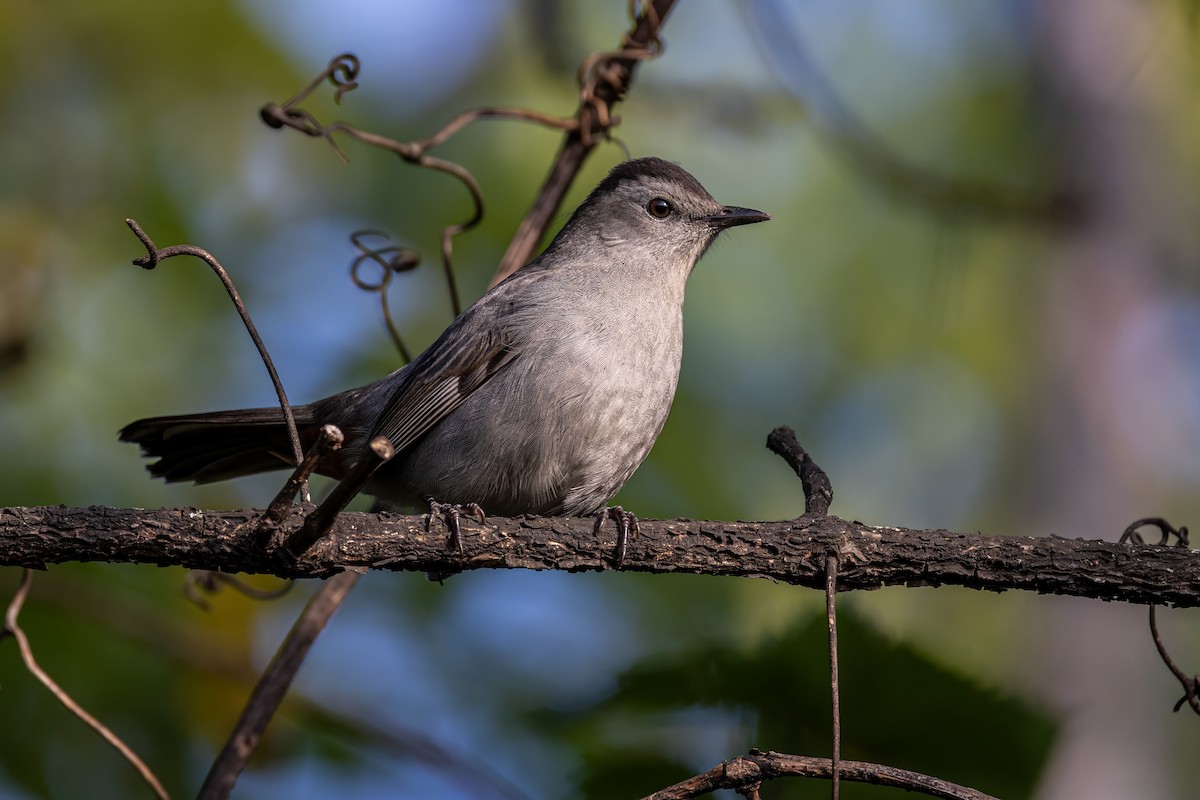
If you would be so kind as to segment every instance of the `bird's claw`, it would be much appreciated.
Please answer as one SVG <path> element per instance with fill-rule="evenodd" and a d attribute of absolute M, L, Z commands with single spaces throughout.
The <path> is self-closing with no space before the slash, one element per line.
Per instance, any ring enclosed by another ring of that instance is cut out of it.
<path fill-rule="evenodd" d="M 460 526 L 460 518 L 464 512 L 476 519 L 482 524 L 486 524 L 486 516 L 481 506 L 477 503 L 458 504 L 454 503 L 441 503 L 431 498 L 425 498 L 429 508 L 429 513 L 426 523 L 426 532 L 430 530 L 435 516 L 441 516 L 449 531 L 448 547 L 457 551 L 460 556 L 464 555 Z"/>
<path fill-rule="evenodd" d="M 636 535 L 640 533 L 640 528 L 637 516 L 633 513 L 625 510 L 620 506 L 614 506 L 595 512 L 594 534 L 598 534 L 605 520 L 611 519 L 617 524 L 618 532 L 614 562 L 615 568 L 620 569 L 623 564 L 630 534 Z"/>

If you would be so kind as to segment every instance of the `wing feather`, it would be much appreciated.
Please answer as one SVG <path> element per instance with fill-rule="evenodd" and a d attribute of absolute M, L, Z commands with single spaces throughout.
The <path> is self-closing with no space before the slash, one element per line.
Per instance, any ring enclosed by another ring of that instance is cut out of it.
<path fill-rule="evenodd" d="M 502 331 L 484 329 L 466 342 L 456 336 L 454 347 L 442 346 L 445 336 L 424 354 L 420 363 L 414 363 L 405 380 L 392 395 L 375 425 L 371 436 L 386 436 L 398 453 L 407 448 L 458 407 L 472 394 L 496 375 L 519 354 L 519 347 Z"/>

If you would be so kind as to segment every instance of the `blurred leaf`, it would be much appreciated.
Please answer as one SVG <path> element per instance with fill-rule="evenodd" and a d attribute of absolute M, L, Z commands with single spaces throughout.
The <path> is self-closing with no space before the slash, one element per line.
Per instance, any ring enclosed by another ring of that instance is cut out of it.
<path fill-rule="evenodd" d="M 829 693 L 826 634 L 823 616 L 815 618 L 744 652 L 714 645 L 644 661 L 621 675 L 614 695 L 586 708 L 531 711 L 530 725 L 547 727 L 572 743 L 583 763 L 578 778 L 584 796 L 598 798 L 646 794 L 755 747 L 805 755 L 828 755 L 830 748 Z M 1029 797 L 1053 741 L 1055 724 L 1022 702 L 972 682 L 902 644 L 890 642 L 844 609 L 839 615 L 843 756 L 922 772 L 1003 797 Z M 783 780 L 771 785 L 770 797 L 827 797 L 828 789 L 811 781 Z M 875 796 L 874 790 L 856 786 L 852 796 Z M 713 753 L 713 743 L 725 741 L 730 749 Z"/>

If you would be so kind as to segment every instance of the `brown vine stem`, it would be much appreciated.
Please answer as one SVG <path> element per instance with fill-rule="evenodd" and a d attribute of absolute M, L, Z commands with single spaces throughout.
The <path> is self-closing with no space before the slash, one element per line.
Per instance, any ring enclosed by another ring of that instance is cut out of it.
<path fill-rule="evenodd" d="M 377 249 L 366 244 L 364 240 L 367 236 L 387 238 L 383 232 L 363 229 L 350 234 L 351 242 L 361 253 L 352 263 L 350 271 L 352 282 L 359 288 L 365 291 L 378 294 L 384 322 L 403 363 L 407 364 L 412 360 L 412 356 L 395 323 L 389 305 L 389 288 L 393 278 L 396 274 L 414 269 L 419 265 L 419 257 L 412 251 L 393 245 L 384 246 Z M 372 281 L 361 276 L 360 270 L 367 263 L 374 263 L 380 270 L 378 280 Z"/>
<path fill-rule="evenodd" d="M 836 607 L 837 577 L 839 560 L 837 554 L 831 553 L 826 558 L 826 593 L 828 640 L 830 669 L 832 735 L 831 762 L 831 800 L 839 800 L 840 794 L 841 735 L 840 714 L 840 696 Z"/>
<path fill-rule="evenodd" d="M 293 560 L 298 559 L 327 533 L 336 518 L 362 489 L 375 470 L 394 457 L 395 451 L 387 437 L 378 436 L 372 439 L 367 448 L 320 505 L 309 514 L 300 529 L 283 538 L 280 555 Z"/>
<path fill-rule="evenodd" d="M 287 127 L 327 141 L 341 159 L 346 158 L 333 137 L 340 132 L 363 143 L 390 151 L 409 163 L 448 174 L 460 181 L 470 194 L 474 210 L 467 220 L 443 228 L 441 240 L 442 264 L 455 316 L 462 310 L 451 261 L 453 237 L 476 226 L 483 217 L 483 197 L 475 177 L 461 165 L 429 155 L 429 151 L 455 135 L 463 127 L 479 119 L 494 118 L 524 121 L 564 131 L 567 135 L 545 182 L 511 241 L 490 284 L 494 285 L 530 260 L 537 243 L 545 233 L 586 157 L 619 121 L 611 109 L 629 90 L 637 63 L 659 55 L 663 47 L 658 34 L 676 0 L 630 0 L 630 16 L 636 15 L 632 30 L 625 34 L 619 50 L 594 53 L 582 62 L 579 71 L 579 105 L 574 116 L 565 118 L 527 109 L 492 107 L 464 111 L 426 139 L 401 142 L 339 122 L 324 125 L 299 105 L 327 78 L 336 88 L 335 100 L 358 86 L 359 60 L 351 54 L 338 55 L 310 84 L 284 103 L 268 103 L 259 110 L 263 122 L 274 128 Z"/>
<path fill-rule="evenodd" d="M 1176 704 L 1173 710 L 1177 712 L 1186 704 L 1199 715 L 1200 713 L 1200 675 L 1189 676 L 1178 666 L 1166 649 L 1158 629 L 1156 619 L 1156 605 L 1151 604 L 1149 608 L 1149 624 L 1153 642 L 1160 657 L 1168 668 L 1180 683 L 1184 691 L 1184 695 Z"/>
<path fill-rule="evenodd" d="M 1183 671 L 1170 655 L 1163 642 L 1157 625 L 1155 604 L 1149 606 L 1149 626 L 1155 648 L 1164 663 L 1180 683 L 1184 691 L 1184 695 L 1175 705 L 1173 711 L 1178 712 L 1186 702 L 1198 714 L 1200 714 L 1200 675 L 1190 676 Z M 1173 536 L 1176 540 L 1175 546 L 1190 549 L 1189 532 L 1187 526 L 1175 527 L 1162 517 L 1150 517 L 1136 520 L 1126 527 L 1119 540 L 1120 543 L 1146 544 L 1139 530 L 1144 527 L 1156 527 L 1160 532 L 1159 546 L 1168 546 Z"/>
<path fill-rule="evenodd" d="M 284 104 L 268 103 L 259 112 L 266 125 L 276 128 L 288 127 L 310 136 L 325 139 L 342 159 L 347 160 L 334 138 L 334 133 L 341 133 L 362 143 L 388 151 L 417 166 L 442 172 L 455 178 L 468 190 L 472 203 L 472 213 L 466 220 L 444 227 L 441 233 L 441 250 L 443 271 L 450 296 L 453 313 L 457 316 L 462 310 L 452 264 L 453 238 L 476 226 L 483 219 L 484 203 L 480 186 L 470 171 L 456 163 L 429 155 L 430 150 L 446 141 L 469 123 L 482 119 L 504 119 L 529 122 L 551 128 L 570 131 L 579 124 L 575 118 L 562 118 L 529 109 L 494 107 L 469 110 L 458 115 L 431 136 L 420 140 L 402 142 L 340 122 L 323 125 L 310 113 L 296 106 L 328 76 L 338 88 L 338 95 L 355 87 L 359 64 L 351 54 L 343 54 L 333 59 L 323 73 L 307 87 Z M 343 71 L 341 80 L 333 80 L 339 69 Z"/>
<path fill-rule="evenodd" d="M 267 726 L 290 687 L 310 648 L 347 595 L 358 581 L 360 574 L 356 572 L 343 572 L 327 580 L 317 591 L 293 626 L 255 687 L 241 717 L 219 755 L 212 765 L 198 796 L 198 800 L 222 800 L 228 798 Z"/>
<path fill-rule="evenodd" d="M 138 755 L 113 732 L 85 710 L 40 667 L 34 657 L 30 643 L 18 620 L 25 601 L 31 588 L 33 571 L 24 568 L 19 586 L 6 610 L 4 626 L 0 639 L 10 635 L 15 639 L 26 669 L 69 711 L 99 735 L 129 763 L 133 766 L 157 797 L 163 800 L 170 800 L 169 795 L 153 772 Z"/>
<path fill-rule="evenodd" d="M 180 245 L 159 249 L 135 219 L 125 219 L 127 225 L 147 250 L 147 256 L 136 259 L 132 263 L 150 271 L 164 260 L 182 255 L 188 255 L 204 261 L 218 277 L 235 307 L 263 362 L 275 390 L 291 440 L 295 463 L 300 464 L 304 456 L 293 414 L 282 383 L 266 348 L 228 273 L 216 259 L 204 249 L 190 245 Z M 302 488 L 305 501 L 309 500 L 308 484 L 304 481 Z"/>
<path fill-rule="evenodd" d="M 267 508 L 262 517 L 262 533 L 269 534 L 265 537 L 267 546 L 271 544 L 269 535 L 272 529 L 289 515 L 298 490 L 313 473 L 321 460 L 340 450 L 345 438 L 343 432 L 335 425 L 327 424 L 322 426 L 309 450 Z"/>
<path fill-rule="evenodd" d="M 764 781 L 786 777 L 831 778 L 833 771 L 832 760 L 767 751 L 751 750 L 748 755 L 725 761 L 708 771 L 646 796 L 643 800 L 686 800 L 724 789 L 757 791 L 756 787 Z M 841 777 L 847 780 L 897 788 L 945 800 L 998 800 L 982 792 L 928 775 L 875 763 L 846 760 L 840 764 Z"/>
<path fill-rule="evenodd" d="M 569 131 L 533 204 L 514 235 L 490 283 L 492 287 L 531 260 L 534 250 L 561 206 L 563 200 L 586 158 L 617 121 L 610 110 L 629 90 L 638 63 L 657 54 L 662 49 L 658 36 L 667 16 L 675 4 L 675 0 L 645 0 L 630 32 L 625 35 L 621 48 L 617 51 L 595 54 L 585 61 L 580 70 L 580 104 L 575 117 L 580 124 Z"/>

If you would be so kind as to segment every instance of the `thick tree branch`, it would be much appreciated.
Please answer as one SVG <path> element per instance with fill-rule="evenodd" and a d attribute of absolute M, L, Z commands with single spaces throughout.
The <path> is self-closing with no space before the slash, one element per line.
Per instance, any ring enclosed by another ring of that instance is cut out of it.
<path fill-rule="evenodd" d="M 1200 554 L 1187 548 L 1058 538 L 1007 537 L 871 526 L 825 515 L 780 522 L 733 522 L 678 520 L 640 520 L 641 534 L 630 541 L 623 570 L 760 577 L 824 589 L 826 555 L 839 554 L 838 588 L 842 591 L 897 585 L 957 585 L 994 591 L 1013 589 L 1140 603 L 1157 603 L 1188 607 L 1200 605 Z M 430 572 L 462 571 L 481 568 L 595 570 L 609 569 L 614 546 L 610 527 L 595 535 L 591 518 L 489 518 L 488 525 L 464 524 L 464 558 L 447 549 L 444 533 L 425 531 L 423 517 L 348 512 L 339 516 L 329 534 L 294 565 L 280 564 L 263 551 L 255 537 L 256 511 L 145 510 L 98 507 L 60 507 L 0 508 L 0 566 L 36 566 L 73 561 L 105 561 L 299 577 L 325 577 L 342 570 L 376 568 Z M 300 524 L 298 516 L 284 524 Z"/>

